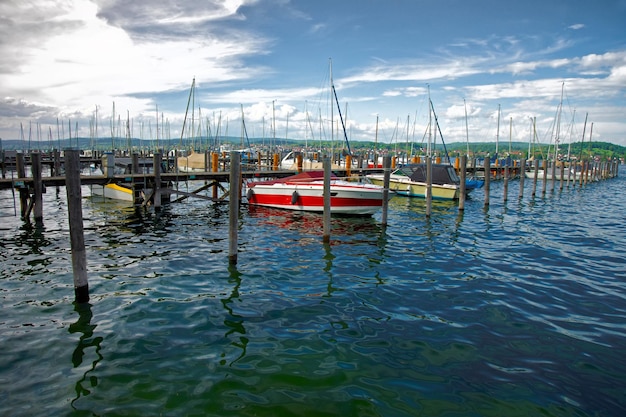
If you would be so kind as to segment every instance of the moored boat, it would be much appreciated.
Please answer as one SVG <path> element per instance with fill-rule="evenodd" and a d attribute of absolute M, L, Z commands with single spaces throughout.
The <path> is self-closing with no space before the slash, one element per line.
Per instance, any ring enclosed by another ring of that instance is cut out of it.
<path fill-rule="evenodd" d="M 390 190 L 404 196 L 425 198 L 427 192 L 426 163 L 419 163 L 402 165 L 390 174 L 389 185 Z M 454 200 L 459 198 L 460 192 L 460 180 L 454 168 L 449 164 L 431 164 L 432 170 L 431 195 L 433 200 Z M 372 183 L 383 186 L 384 174 L 370 174 L 366 176 Z"/>
<path fill-rule="evenodd" d="M 132 188 L 124 183 L 116 182 L 113 177 L 116 175 L 130 175 L 133 171 L 132 167 L 133 163 L 132 158 L 125 157 L 121 157 L 114 158 L 114 162 L 112 166 L 108 166 L 108 161 L 109 155 L 102 156 L 101 169 L 97 168 L 94 173 L 111 177 L 111 182 L 104 185 L 91 185 L 91 192 L 92 196 L 101 196 L 107 198 L 124 201 L 133 202 L 135 201 Z M 147 173 L 146 174 L 153 172 L 154 161 L 150 158 L 137 158 L 137 174 Z M 145 194 L 151 190 L 144 190 Z M 112 173 L 108 174 L 111 169 Z"/>
<path fill-rule="evenodd" d="M 298 211 L 324 212 L 324 171 L 305 171 L 305 172 L 284 178 L 264 181 L 247 181 L 248 190 L 246 195 L 249 204 Z M 331 214 L 367 216 L 373 214 L 381 208 L 384 200 L 383 187 L 375 184 L 359 182 L 346 181 L 331 174 L 330 185 L 330 206 Z"/>

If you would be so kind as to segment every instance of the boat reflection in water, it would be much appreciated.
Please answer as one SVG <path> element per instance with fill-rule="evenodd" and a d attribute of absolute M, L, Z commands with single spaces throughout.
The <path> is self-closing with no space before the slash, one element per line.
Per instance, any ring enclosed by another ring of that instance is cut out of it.
<path fill-rule="evenodd" d="M 316 213 L 297 211 L 289 211 L 268 207 L 249 205 L 248 209 L 248 213 L 251 218 L 256 218 L 260 219 L 258 224 L 270 226 L 309 235 L 318 236 L 323 236 L 323 217 Z M 331 222 L 332 236 L 347 236 L 362 235 L 370 237 L 379 237 L 382 231 L 382 226 L 373 218 L 369 216 L 365 217 L 359 216 L 333 216 Z"/>

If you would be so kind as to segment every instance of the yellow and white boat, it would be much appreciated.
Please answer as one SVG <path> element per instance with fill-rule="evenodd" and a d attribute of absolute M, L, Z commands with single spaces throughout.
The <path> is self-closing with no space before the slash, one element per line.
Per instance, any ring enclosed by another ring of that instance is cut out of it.
<path fill-rule="evenodd" d="M 418 164 L 406 164 L 393 171 L 390 175 L 389 184 L 389 189 L 399 195 L 414 197 L 425 198 L 427 194 L 426 163 L 420 163 Z M 432 171 L 431 194 L 433 200 L 455 200 L 459 198 L 460 192 L 460 179 L 452 166 L 448 164 L 432 164 Z M 365 176 L 373 183 L 377 185 L 383 185 L 384 179 L 384 174 L 370 174 Z"/>

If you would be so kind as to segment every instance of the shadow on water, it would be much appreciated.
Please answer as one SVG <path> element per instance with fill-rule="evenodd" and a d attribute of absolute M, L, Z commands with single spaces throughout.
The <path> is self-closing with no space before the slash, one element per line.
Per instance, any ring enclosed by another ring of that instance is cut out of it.
<path fill-rule="evenodd" d="M 85 355 L 85 350 L 89 348 L 95 348 L 96 359 L 92 362 L 90 367 L 83 373 L 82 378 L 77 381 L 75 386 L 76 396 L 71 402 L 72 408 L 76 409 L 75 402 L 81 398 L 81 396 L 86 396 L 90 394 L 92 389 L 98 385 L 98 378 L 94 375 L 88 375 L 94 372 L 97 365 L 104 357 L 100 354 L 103 337 L 93 337 L 95 328 L 98 326 L 91 323 L 93 316 L 90 303 L 75 303 L 74 311 L 78 313 L 79 317 L 75 323 L 70 324 L 69 329 L 70 334 L 78 333 L 81 334 L 78 344 L 72 354 L 72 363 L 74 368 L 79 368 L 83 363 L 83 359 Z"/>

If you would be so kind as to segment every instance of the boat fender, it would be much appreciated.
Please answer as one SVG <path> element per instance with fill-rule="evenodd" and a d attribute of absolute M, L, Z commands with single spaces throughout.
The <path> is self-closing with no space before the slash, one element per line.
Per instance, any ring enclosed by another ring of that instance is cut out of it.
<path fill-rule="evenodd" d="M 292 194 L 291 200 L 291 204 L 293 205 L 297 204 L 297 203 L 299 196 L 298 192 L 296 191 L 295 190 Z"/>
<path fill-rule="evenodd" d="M 249 202 L 251 200 L 254 194 L 254 192 L 252 188 L 249 188 L 246 194 L 246 196 Z"/>

